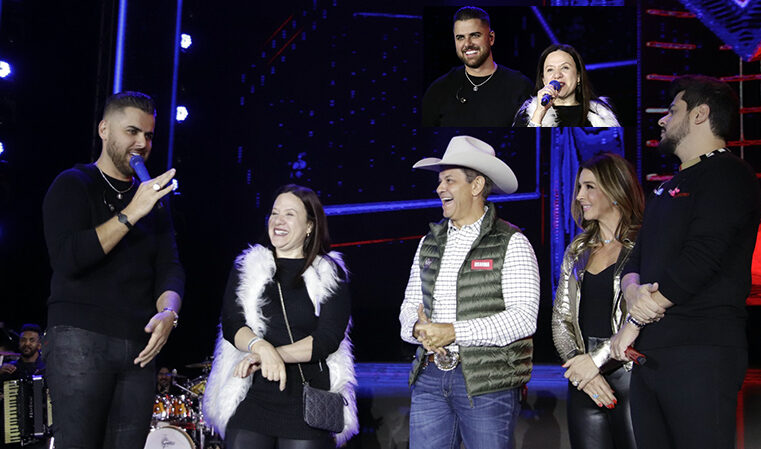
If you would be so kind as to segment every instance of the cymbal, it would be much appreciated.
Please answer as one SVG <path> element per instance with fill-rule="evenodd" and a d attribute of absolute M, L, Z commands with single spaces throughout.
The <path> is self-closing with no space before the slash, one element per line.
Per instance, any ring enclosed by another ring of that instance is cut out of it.
<path fill-rule="evenodd" d="M 190 364 L 184 366 L 187 368 L 199 368 L 206 369 L 211 368 L 213 362 L 209 361 L 205 361 L 203 362 L 194 363 Z"/>
<path fill-rule="evenodd" d="M 0 356 L 13 357 L 21 357 L 21 354 L 19 353 L 10 352 L 4 351 L 0 351 Z"/>

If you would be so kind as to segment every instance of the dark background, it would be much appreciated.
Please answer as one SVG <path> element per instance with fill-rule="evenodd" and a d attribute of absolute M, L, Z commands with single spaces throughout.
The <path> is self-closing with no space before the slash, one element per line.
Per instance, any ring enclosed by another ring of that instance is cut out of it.
<path fill-rule="evenodd" d="M 636 60 L 637 40 L 636 7 L 538 7 L 559 43 L 572 45 L 580 54 L 586 66 L 593 64 Z M 539 55 L 553 42 L 531 8 L 526 6 L 488 7 L 492 29 L 495 33 L 495 43 L 492 49 L 495 62 L 521 72 L 535 84 Z M 453 35 L 453 16 L 459 7 L 425 7 L 424 12 L 424 86 L 428 86 L 437 78 L 448 72 L 451 68 L 462 64 L 455 51 Z M 619 121 L 623 126 L 634 126 L 636 122 L 636 64 L 588 71 L 588 77 L 597 95 L 608 97 L 616 110 Z"/>
<path fill-rule="evenodd" d="M 467 133 L 488 141 L 518 175 L 522 193 L 536 192 L 536 199 L 498 204 L 499 215 L 524 229 L 538 256 L 543 286 L 534 360 L 544 364 L 558 361 L 551 343 L 550 198 L 549 161 L 557 131 L 517 129 L 428 129 L 420 127 L 419 98 L 428 82 L 457 63 L 450 39 L 441 38 L 443 56 L 435 62 L 445 69 L 429 69 L 429 13 L 446 17 L 443 35 L 451 35 L 451 8 L 425 8 L 413 2 L 275 2 L 264 7 L 254 2 L 210 2 L 185 0 L 182 31 L 193 36 L 193 46 L 180 57 L 178 103 L 189 107 L 190 117 L 176 126 L 173 167 L 177 167 L 181 193 L 172 200 L 179 249 L 188 278 L 180 325 L 161 354 L 161 361 L 177 367 L 204 359 L 212 353 L 224 285 L 234 257 L 250 243 L 260 242 L 275 187 L 293 181 L 316 189 L 326 206 L 434 198 L 435 173 L 411 170 L 412 163 L 426 156 L 441 156 L 450 137 Z M 50 270 L 42 234 L 41 201 L 56 174 L 78 162 L 90 162 L 101 149 L 94 131 L 112 78 L 115 1 L 43 2 L 5 0 L 0 19 L 0 55 L 15 62 L 10 80 L 0 80 L 0 137 L 7 151 L 0 158 L 0 321 L 17 330 L 23 322 L 45 323 L 45 301 L 49 293 Z M 357 361 L 403 361 L 411 355 L 411 347 L 399 340 L 398 312 L 418 239 L 441 214 L 438 208 L 329 217 L 333 241 L 339 244 L 378 239 L 392 239 L 383 243 L 341 246 L 352 273 L 354 337 Z M 129 1 L 124 87 L 153 95 L 159 106 L 154 147 L 147 167 L 155 175 L 167 169 L 167 139 L 173 114 L 169 113 L 175 2 Z M 591 74 L 599 93 L 612 96 L 620 113 L 638 124 L 623 130 L 627 157 L 635 163 L 642 152 L 642 174 L 674 171 L 675 160 L 655 156 L 645 141 L 657 138 L 656 115 L 638 114 L 641 108 L 666 105 L 665 83 L 641 81 L 644 73 L 629 87 L 631 67 Z M 588 63 L 632 58 L 631 45 L 641 51 L 646 33 L 640 36 L 639 45 L 625 41 L 631 20 L 643 21 L 642 9 L 616 8 L 612 19 L 577 22 L 577 10 L 552 10 L 548 17 L 562 25 L 556 32 L 582 37 L 594 30 L 597 42 L 580 50 Z M 513 16 L 498 8 L 497 51 L 520 49 L 520 57 L 498 53 L 497 60 L 532 77 L 538 54 L 547 44 L 525 8 Z M 645 53 L 641 70 L 672 73 L 698 71 L 718 75 L 711 55 L 700 55 L 700 65 L 665 54 Z M 655 21 L 646 26 L 656 37 L 717 39 L 699 27 L 671 37 L 673 26 Z M 758 341 L 758 308 L 751 308 L 751 341 Z M 501 24 L 522 18 L 526 23 L 519 30 Z M 737 57 L 726 53 L 728 72 L 737 67 Z M 620 90 L 605 83 L 623 79 L 627 84 Z M 761 360 L 757 346 L 751 347 L 751 360 Z"/>

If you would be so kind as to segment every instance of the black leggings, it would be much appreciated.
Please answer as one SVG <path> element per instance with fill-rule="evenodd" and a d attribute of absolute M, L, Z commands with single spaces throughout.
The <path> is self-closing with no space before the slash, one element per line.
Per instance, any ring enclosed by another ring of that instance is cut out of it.
<path fill-rule="evenodd" d="M 604 377 L 613 390 L 618 403 L 613 409 L 598 406 L 586 393 L 578 390 L 569 383 L 567 409 L 570 441 L 572 449 L 636 449 L 636 445 L 633 432 L 629 402 L 629 386 L 631 374 L 622 367 Z"/>
<path fill-rule="evenodd" d="M 228 449 L 331 449 L 335 446 L 332 439 L 328 438 L 315 440 L 303 440 L 289 439 L 265 435 L 255 432 L 238 429 L 228 429 L 225 441 L 225 447 Z"/>

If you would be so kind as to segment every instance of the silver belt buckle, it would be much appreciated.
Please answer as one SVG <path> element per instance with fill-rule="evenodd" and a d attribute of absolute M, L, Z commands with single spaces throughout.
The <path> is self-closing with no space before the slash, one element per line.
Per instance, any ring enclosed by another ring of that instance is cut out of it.
<path fill-rule="evenodd" d="M 446 352 L 445 356 L 438 353 L 434 353 L 434 362 L 438 369 L 445 371 L 450 371 L 456 368 L 460 360 L 459 352 L 452 352 L 445 348 Z"/>

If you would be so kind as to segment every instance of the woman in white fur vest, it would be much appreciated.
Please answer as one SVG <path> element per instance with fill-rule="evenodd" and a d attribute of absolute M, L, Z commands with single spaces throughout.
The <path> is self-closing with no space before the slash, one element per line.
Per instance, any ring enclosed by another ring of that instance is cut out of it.
<path fill-rule="evenodd" d="M 221 322 L 212 370 L 208 379 L 203 405 L 206 418 L 224 438 L 228 449 L 318 449 L 342 445 L 358 431 L 352 346 L 348 336 L 351 310 L 347 273 L 339 253 L 331 252 L 326 216 L 317 195 L 306 187 L 287 185 L 278 191 L 268 222 L 269 246 L 252 246 L 237 258 L 230 275 L 224 298 Z M 310 386 L 339 393 L 344 397 L 344 430 L 335 434 L 308 426 L 303 419 L 302 386 L 299 364 Z M 290 340 L 281 304 L 281 293 L 294 342 Z"/>
<path fill-rule="evenodd" d="M 597 97 L 594 93 L 581 56 L 572 46 L 563 44 L 552 44 L 543 51 L 538 62 L 536 82 L 537 95 L 525 101 L 515 116 L 513 127 L 573 127 L 577 126 L 592 127 L 621 127 L 607 99 L 603 97 Z"/>

